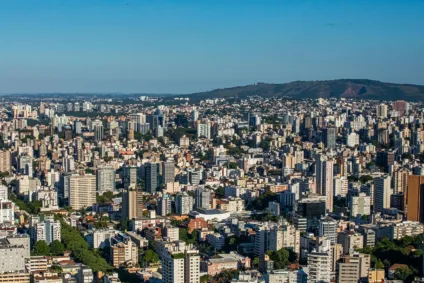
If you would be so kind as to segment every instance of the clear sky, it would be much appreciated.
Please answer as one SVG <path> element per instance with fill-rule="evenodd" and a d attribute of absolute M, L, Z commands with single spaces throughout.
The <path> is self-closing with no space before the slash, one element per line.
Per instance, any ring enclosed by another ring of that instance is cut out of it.
<path fill-rule="evenodd" d="M 279 83 L 297 80 L 315 80 L 345 78 L 366 78 L 394 82 L 424 84 L 424 0 L 300 0 L 296 1 L 284 0 L 275 1 L 261 0 L 175 0 L 171 1 L 151 0 L 79 0 L 51 1 L 47 0 L 9 1 L 0 1 L 0 93 L 37 92 L 128 92 L 187 93 L 259 82 L 272 82 Z"/>

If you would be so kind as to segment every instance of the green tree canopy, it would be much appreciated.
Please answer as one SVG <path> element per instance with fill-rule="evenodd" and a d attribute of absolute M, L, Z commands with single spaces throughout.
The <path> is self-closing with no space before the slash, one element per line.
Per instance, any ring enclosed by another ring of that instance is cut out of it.
<path fill-rule="evenodd" d="M 33 253 L 35 255 L 41 256 L 39 255 L 49 255 L 50 253 L 50 249 L 46 242 L 43 240 L 39 241 L 38 240 L 34 246 Z"/>
<path fill-rule="evenodd" d="M 54 240 L 50 245 L 50 252 L 54 255 L 63 255 L 65 249 L 64 244 L 57 240 Z"/>

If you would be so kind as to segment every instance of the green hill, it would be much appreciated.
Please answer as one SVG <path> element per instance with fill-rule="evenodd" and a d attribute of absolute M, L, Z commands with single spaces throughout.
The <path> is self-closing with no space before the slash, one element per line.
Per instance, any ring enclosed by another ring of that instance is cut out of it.
<path fill-rule="evenodd" d="M 298 81 L 281 84 L 277 84 L 259 83 L 251 85 L 228 88 L 218 89 L 210 91 L 190 94 L 189 97 L 193 99 L 220 98 L 228 98 L 233 97 L 244 98 L 255 95 L 266 97 L 283 97 L 285 96 L 295 98 L 316 98 L 320 97 L 327 98 L 333 97 L 340 98 L 374 99 L 379 100 L 396 100 L 400 99 L 412 101 L 424 100 L 424 86 L 419 85 L 387 83 L 373 80 L 361 79 L 342 79 L 338 80 L 318 81 Z"/>

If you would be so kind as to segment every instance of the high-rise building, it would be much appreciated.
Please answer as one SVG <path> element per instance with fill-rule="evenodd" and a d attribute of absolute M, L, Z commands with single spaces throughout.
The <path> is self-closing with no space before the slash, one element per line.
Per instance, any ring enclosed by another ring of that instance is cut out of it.
<path fill-rule="evenodd" d="M 180 137 L 179 141 L 179 145 L 181 148 L 185 148 L 189 147 L 190 143 L 190 139 L 187 137 L 185 136 L 187 135 L 182 135 L 184 136 Z"/>
<path fill-rule="evenodd" d="M 0 200 L 8 200 L 8 187 L 4 185 L 0 185 Z"/>
<path fill-rule="evenodd" d="M 141 125 L 146 123 L 146 116 L 142 113 L 134 113 L 136 114 L 131 114 L 130 117 L 131 121 L 134 123 L 134 130 L 138 132 L 141 132 Z"/>
<path fill-rule="evenodd" d="M 122 218 L 131 220 L 131 219 L 143 216 L 143 193 L 141 190 L 133 188 L 127 188 L 129 189 L 124 189 L 124 190 L 122 198 Z"/>
<path fill-rule="evenodd" d="M 193 209 L 194 201 L 192 197 L 186 193 L 184 192 L 185 193 L 180 193 L 176 195 L 175 203 L 176 213 L 180 215 L 187 215 Z"/>
<path fill-rule="evenodd" d="M 162 216 L 166 216 L 170 213 L 172 212 L 172 202 L 168 195 L 164 195 L 164 196 L 159 198 L 158 203 L 157 209 L 157 213 Z"/>
<path fill-rule="evenodd" d="M 94 131 L 94 137 L 96 141 L 100 141 L 103 140 L 104 134 L 104 129 L 103 125 L 99 124 L 96 124 L 93 129 Z"/>
<path fill-rule="evenodd" d="M 403 116 L 405 114 L 409 112 L 410 107 L 409 103 L 403 100 L 397 100 L 399 101 L 395 101 L 392 105 L 393 110 L 397 111 L 399 112 L 399 116 Z"/>
<path fill-rule="evenodd" d="M 48 244 L 56 240 L 61 242 L 61 224 L 59 220 L 55 221 L 53 216 L 43 216 L 31 216 L 30 225 L 30 229 L 31 239 L 34 244 L 38 241 L 44 241 Z"/>
<path fill-rule="evenodd" d="M 116 268 L 120 267 L 123 264 L 127 264 L 129 263 L 134 264 L 138 264 L 138 249 L 135 243 L 128 239 L 129 240 L 123 241 L 121 241 L 111 246 L 111 253 L 110 251 L 111 256 L 112 266 Z"/>
<path fill-rule="evenodd" d="M 158 185 L 159 185 L 158 181 L 159 171 L 159 163 L 150 163 L 150 162 L 145 164 L 145 187 L 146 191 L 152 194 L 155 194 L 158 189 Z"/>
<path fill-rule="evenodd" d="M 80 120 L 76 120 L 74 124 L 74 129 L 76 134 L 81 134 L 82 132 L 82 122 Z"/>
<path fill-rule="evenodd" d="M 384 209 L 389 208 L 390 208 L 391 186 L 391 177 L 387 175 L 386 176 L 378 177 L 374 179 L 374 211 L 377 212 L 383 212 Z"/>
<path fill-rule="evenodd" d="M 128 164 L 124 165 L 124 188 L 135 188 L 137 183 L 138 176 L 138 169 L 136 166 L 126 165 Z"/>
<path fill-rule="evenodd" d="M 335 221 L 331 219 L 325 219 L 321 218 L 319 224 L 319 236 L 321 237 L 325 236 L 331 243 L 333 245 L 337 243 L 337 231 L 338 225 L 337 221 Z"/>
<path fill-rule="evenodd" d="M 97 180 L 97 191 L 99 194 L 103 194 L 107 191 L 115 191 L 116 185 L 115 179 L 115 175 L 116 175 L 114 167 L 110 165 L 103 165 L 98 167 L 96 174 Z"/>
<path fill-rule="evenodd" d="M 333 160 L 328 160 L 324 155 L 319 155 L 316 161 L 316 187 L 317 193 L 326 196 L 326 207 L 327 211 L 332 212 L 333 210 L 333 192 L 334 194 L 333 185 L 334 176 L 333 173 Z"/>
<path fill-rule="evenodd" d="M 280 250 L 281 248 L 285 248 L 291 250 L 297 254 L 299 254 L 300 250 L 300 232 L 295 226 L 285 222 L 278 225 L 271 227 L 268 231 L 268 243 L 267 250 L 276 251 Z"/>
<path fill-rule="evenodd" d="M 308 265 L 309 269 L 308 280 L 309 283 L 330 282 L 331 280 L 331 269 L 332 271 L 331 264 L 332 266 L 331 244 L 330 240 L 324 240 L 321 245 L 308 254 Z"/>
<path fill-rule="evenodd" d="M 204 122 L 206 123 L 198 123 L 197 126 L 197 136 L 198 138 L 203 137 L 210 139 L 211 137 L 211 126 L 209 122 Z"/>
<path fill-rule="evenodd" d="M 352 255 L 346 255 L 341 258 L 338 267 L 338 282 L 343 283 L 354 283 L 367 281 L 370 269 L 370 255 L 366 254 L 356 253 Z"/>
<path fill-rule="evenodd" d="M 350 215 L 351 217 L 355 217 L 365 215 L 370 215 L 371 211 L 371 197 L 366 195 L 365 193 L 359 193 L 359 195 L 357 196 L 353 196 L 349 204 L 350 206 Z"/>
<path fill-rule="evenodd" d="M 424 224 L 424 176 L 412 175 L 408 175 L 408 186 L 406 198 L 407 208 L 407 221 L 416 221 Z"/>
<path fill-rule="evenodd" d="M 387 118 L 388 114 L 388 106 L 385 104 L 379 104 L 377 107 L 377 117 L 380 118 Z"/>
<path fill-rule="evenodd" d="M 30 259 L 30 238 L 26 235 L 15 235 L 0 239 L 0 262 L 3 264 L 0 264 L 0 274 L 9 274 L 13 276 L 13 272 L 25 272 L 25 265 L 26 261 Z M 0 278 L 0 282 L 29 282 L 29 278 L 27 281 L 15 281 L 11 278 Z"/>
<path fill-rule="evenodd" d="M 408 178 L 410 174 L 410 170 L 409 170 L 406 168 L 400 168 L 394 172 L 394 192 L 395 194 L 402 193 L 406 195 L 407 191 L 408 183 Z"/>
<path fill-rule="evenodd" d="M 336 146 L 336 128 L 334 127 L 330 127 L 323 129 L 323 142 L 326 148 L 335 148 Z"/>
<path fill-rule="evenodd" d="M 166 184 L 170 182 L 174 182 L 175 180 L 175 166 L 173 161 L 171 160 L 169 160 L 165 162 L 162 162 L 162 184 Z"/>
<path fill-rule="evenodd" d="M 87 175 L 75 175 L 69 176 L 69 197 L 68 204 L 72 209 L 77 210 L 91 206 L 94 203 L 96 203 L 96 175 L 85 174 Z"/>
<path fill-rule="evenodd" d="M 127 139 L 132 140 L 134 139 L 135 126 L 135 122 L 133 121 L 127 121 Z"/>
<path fill-rule="evenodd" d="M 7 223 L 14 223 L 14 212 L 15 206 L 14 202 L 13 202 L 9 200 L 2 200 L 4 199 L 0 200 L 0 224 Z"/>
<path fill-rule="evenodd" d="M 6 173 L 5 172 L 11 173 L 11 152 L 8 150 L 1 150 L 0 153 L 0 172 Z"/>
<path fill-rule="evenodd" d="M 198 188 L 195 192 L 196 196 L 195 201 L 195 207 L 197 208 L 201 208 L 210 209 L 211 196 L 211 192 L 210 191 L 206 189 Z"/>
<path fill-rule="evenodd" d="M 191 249 L 188 247 L 174 247 L 174 249 L 170 251 L 165 252 L 162 262 L 162 267 L 163 271 L 162 275 L 162 279 L 164 283 L 196 283 L 200 282 L 200 257 L 197 250 Z"/>

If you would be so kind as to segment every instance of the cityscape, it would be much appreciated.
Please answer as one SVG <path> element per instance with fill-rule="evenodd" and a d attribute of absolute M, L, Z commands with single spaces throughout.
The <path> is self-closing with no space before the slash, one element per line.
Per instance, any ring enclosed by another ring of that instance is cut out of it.
<path fill-rule="evenodd" d="M 285 97 L 264 98 L 260 96 L 206 99 L 195 102 L 186 97 L 165 97 L 127 95 L 75 97 L 45 95 L 21 98 L 28 103 L 19 102 L 12 96 L 2 97 L 0 167 L 2 182 L 0 187 L 1 209 L 1 282 L 250 282 L 420 282 L 423 270 L 424 194 L 424 131 L 423 102 L 361 100 L 341 98 L 292 99 Z"/>
<path fill-rule="evenodd" d="M 0 283 L 424 283 L 424 75 L 423 0 L 72 0 L 0 1 Z"/>

